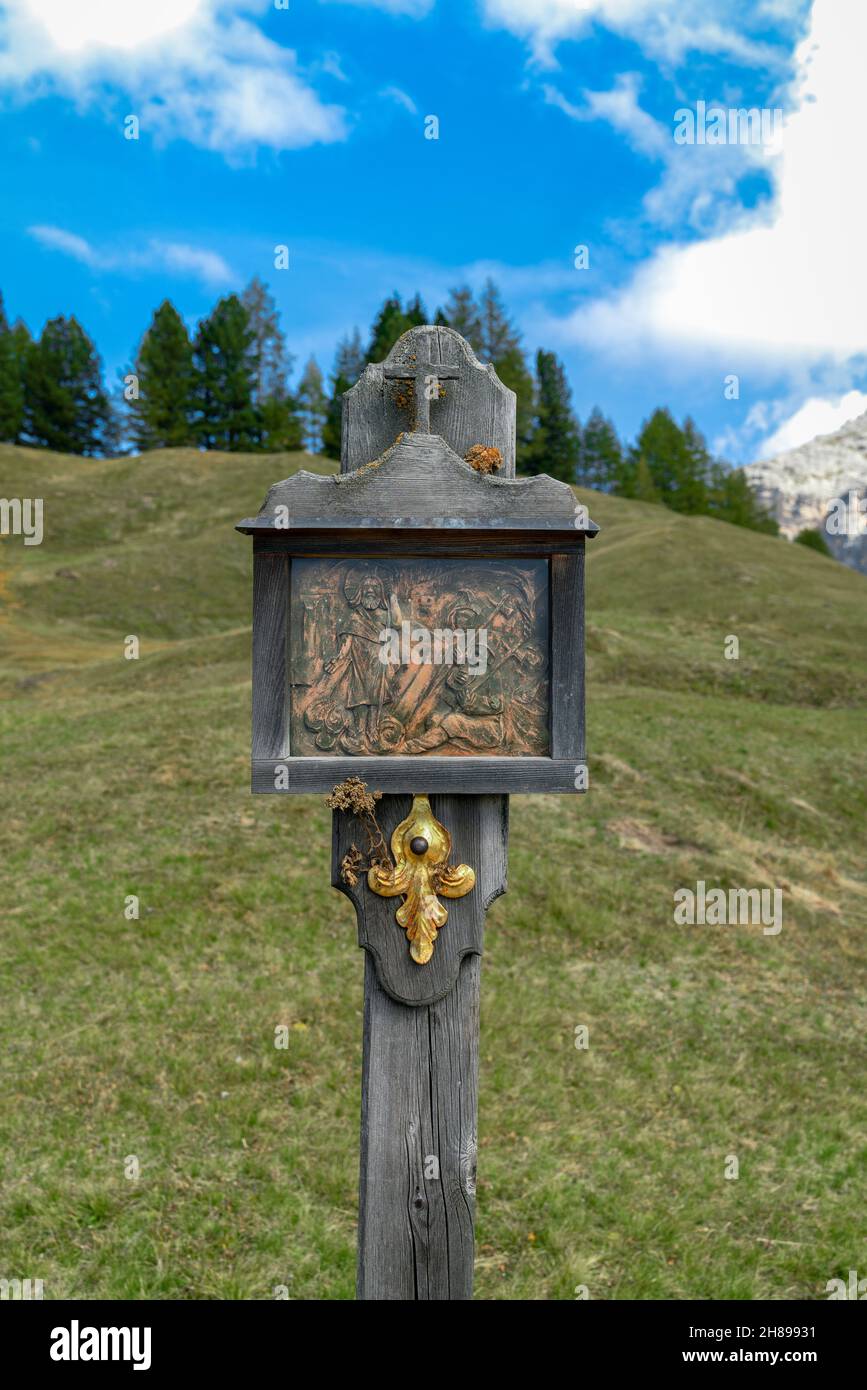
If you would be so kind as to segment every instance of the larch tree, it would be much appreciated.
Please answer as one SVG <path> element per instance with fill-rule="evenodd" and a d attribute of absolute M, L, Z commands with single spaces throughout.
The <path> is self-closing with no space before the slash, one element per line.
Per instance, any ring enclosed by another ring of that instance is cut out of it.
<path fill-rule="evenodd" d="M 302 430 L 303 447 L 310 453 L 319 453 L 322 448 L 322 432 L 327 416 L 328 398 L 324 390 L 322 373 L 314 357 L 310 356 L 306 365 L 298 387 L 297 397 Z"/>

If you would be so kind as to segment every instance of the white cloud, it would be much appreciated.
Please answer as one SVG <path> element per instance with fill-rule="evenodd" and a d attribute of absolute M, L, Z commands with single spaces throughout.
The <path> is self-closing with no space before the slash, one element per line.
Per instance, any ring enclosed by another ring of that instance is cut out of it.
<path fill-rule="evenodd" d="M 544 99 L 574 120 L 584 122 L 597 120 L 604 121 L 625 138 L 630 149 L 666 167 L 663 177 L 643 198 L 643 213 L 648 221 L 663 227 L 687 227 L 704 234 L 713 233 L 731 217 L 731 202 L 736 196 L 740 179 L 749 171 L 767 166 L 770 150 L 760 145 L 740 144 L 710 145 L 706 144 L 680 145 L 674 142 L 674 107 L 668 124 L 650 115 L 640 104 L 641 77 L 635 73 L 622 73 L 616 78 L 614 87 L 606 91 L 583 90 L 581 106 L 569 101 L 552 83 L 543 83 Z"/>
<path fill-rule="evenodd" d="M 558 107 L 572 119 L 580 121 L 604 120 L 625 137 L 632 148 L 649 157 L 656 159 L 667 159 L 672 147 L 671 131 L 641 108 L 638 101 L 640 77 L 633 73 L 623 73 L 617 77 L 614 88 L 608 91 L 593 91 L 585 89 L 582 94 L 585 105 L 581 108 L 569 101 L 550 83 L 543 84 L 543 92 L 547 102 Z"/>
<path fill-rule="evenodd" d="M 299 69 L 295 52 L 267 38 L 245 13 L 267 10 L 267 0 L 148 0 L 147 5 L 112 0 L 8 0 L 0 21 L 0 90 L 25 101 L 56 92 L 73 99 L 79 109 L 99 108 L 116 120 L 129 112 L 140 116 L 142 136 L 163 141 L 178 138 L 237 158 L 259 145 L 279 150 L 344 139 L 347 129 L 344 109 L 323 103 Z M 120 95 L 129 104 L 120 111 Z"/>
<path fill-rule="evenodd" d="M 559 41 L 584 37 L 594 22 L 637 41 L 648 54 L 667 63 L 679 63 L 689 51 L 725 54 L 747 64 L 764 65 L 777 63 L 776 51 L 766 43 L 749 37 L 750 21 L 757 9 L 755 0 L 730 0 L 726 7 L 730 28 L 708 18 L 709 0 L 484 0 L 483 13 L 488 25 L 503 27 L 529 42 L 535 61 L 547 66 L 555 66 L 554 49 Z M 789 0 L 787 19 L 804 9 L 805 0 Z"/>
<path fill-rule="evenodd" d="M 867 188 L 864 183 L 861 126 L 862 56 L 867 46 L 867 6 L 842 6 L 835 0 L 815 0 L 810 32 L 797 51 L 796 109 L 787 117 L 781 149 L 770 165 L 776 193 L 771 204 L 756 211 L 743 212 L 737 225 L 724 234 L 688 245 L 669 245 L 659 250 L 622 290 L 549 325 L 561 342 L 578 343 L 622 356 L 662 350 L 688 361 L 701 348 L 728 360 L 735 372 L 746 365 L 799 367 L 826 359 L 841 362 L 867 349 L 867 279 L 862 270 L 867 229 Z M 679 146 L 687 158 L 693 147 Z"/>
<path fill-rule="evenodd" d="M 322 57 L 318 64 L 318 69 L 342 82 L 346 82 L 349 80 L 342 68 L 339 54 L 329 49 Z"/>
<path fill-rule="evenodd" d="M 85 239 L 62 228 L 41 224 L 28 227 L 28 233 L 44 247 L 60 252 L 99 272 L 160 272 L 197 279 L 209 286 L 227 285 L 235 279 L 232 270 L 220 255 L 212 250 L 183 243 L 151 238 L 143 247 L 118 250 L 97 248 Z"/>
<path fill-rule="evenodd" d="M 144 268 L 163 268 L 182 276 L 187 275 L 197 278 L 210 285 L 226 284 L 234 279 L 233 273 L 224 258 L 217 253 L 207 249 L 186 244 L 156 240 L 151 242 L 139 262 Z"/>
<path fill-rule="evenodd" d="M 846 423 L 867 411 L 867 393 L 854 389 L 836 399 L 811 397 L 780 425 L 760 446 L 757 457 L 766 459 L 810 441 L 818 436 L 833 433 Z"/>
<path fill-rule="evenodd" d="M 100 265 L 99 256 L 85 239 L 66 230 L 48 225 L 35 225 L 28 228 L 28 234 L 48 248 L 61 251 L 82 263 L 98 269 Z"/>
<path fill-rule="evenodd" d="M 147 7 L 118 4 L 115 0 L 78 0 L 73 5 L 67 0 L 29 0 L 25 8 L 37 22 L 43 26 L 53 44 L 63 52 L 81 52 L 94 44 L 125 50 L 133 49 L 144 43 L 163 36 L 182 26 L 203 9 L 202 0 L 148 0 Z"/>
<path fill-rule="evenodd" d="M 390 86 L 382 90 L 381 95 L 391 99 L 401 105 L 412 114 L 417 114 L 418 109 L 415 103 L 408 93 L 395 86 Z"/>

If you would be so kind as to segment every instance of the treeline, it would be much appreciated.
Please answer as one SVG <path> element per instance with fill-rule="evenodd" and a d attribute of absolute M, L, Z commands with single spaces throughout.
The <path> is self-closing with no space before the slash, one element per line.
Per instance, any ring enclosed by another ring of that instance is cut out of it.
<path fill-rule="evenodd" d="M 582 424 L 574 413 L 565 368 L 554 353 L 540 350 L 531 371 L 520 338 L 495 284 L 489 279 L 477 299 L 467 286 L 456 287 L 431 319 L 418 294 L 404 303 L 397 293 L 385 300 L 364 343 L 357 329 L 339 343 L 327 386 L 315 358 L 310 357 L 293 391 L 289 384 L 294 367 L 272 295 L 257 277 L 241 293 L 222 297 L 192 333 L 168 299 L 157 309 L 113 400 L 104 387 L 102 365 L 94 343 L 74 317 L 51 318 L 36 341 L 21 320 L 10 326 L 0 297 L 0 440 L 82 455 L 110 455 L 129 450 L 187 447 L 243 452 L 305 450 L 340 457 L 341 395 L 357 381 L 369 361 L 382 361 L 404 331 L 430 321 L 452 327 L 469 340 L 480 360 L 492 362 L 501 380 L 517 394 L 518 469 L 524 472 L 547 473 L 571 483 L 775 533 L 777 525 L 760 511 L 743 472 L 712 458 L 700 432 L 688 417 L 680 426 L 666 408 L 654 411 L 631 446 L 621 442 L 612 423 L 597 407 Z"/>

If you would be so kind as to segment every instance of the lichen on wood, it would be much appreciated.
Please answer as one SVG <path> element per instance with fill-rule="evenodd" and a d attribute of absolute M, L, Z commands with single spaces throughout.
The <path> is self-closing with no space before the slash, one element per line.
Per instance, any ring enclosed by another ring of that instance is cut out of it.
<path fill-rule="evenodd" d="M 477 471 L 483 474 L 491 474 L 502 466 L 502 455 L 499 449 L 491 446 L 485 446 L 481 444 L 475 444 L 464 454 L 464 460 Z"/>

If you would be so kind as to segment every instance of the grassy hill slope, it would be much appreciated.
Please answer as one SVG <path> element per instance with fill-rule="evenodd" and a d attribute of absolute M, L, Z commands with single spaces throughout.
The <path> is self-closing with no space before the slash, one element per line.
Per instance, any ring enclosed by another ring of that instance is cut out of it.
<path fill-rule="evenodd" d="M 584 1283 L 594 1298 L 822 1297 L 827 1279 L 864 1264 L 867 1104 L 860 1078 L 867 1063 L 864 707 L 867 684 L 867 579 L 800 546 L 622 499 L 582 493 L 602 531 L 590 548 L 588 595 L 590 795 L 513 798 L 509 894 L 490 909 L 483 979 L 477 1298 L 566 1298 Z M 0 495 L 45 498 L 44 545 L 0 539 L 0 906 L 4 1011 L 0 1273 L 44 1279 L 46 1297 L 270 1297 L 276 1284 L 298 1297 L 353 1297 L 362 970 L 350 905 L 329 887 L 330 815 L 319 798 L 252 798 L 248 792 L 250 545 L 231 526 L 257 509 L 268 485 L 298 467 L 329 468 L 303 455 L 261 457 L 170 451 L 135 459 L 87 461 L 0 446 Z M 784 928 L 674 926 L 672 893 L 701 879 L 710 885 L 783 888 Z M 141 660 L 122 658 L 127 634 L 141 638 Z M 589 1051 L 573 1046 L 577 1024 L 590 1026 Z M 289 1051 L 274 1048 L 276 1025 L 289 1025 Z M 739 637 L 740 660 L 723 659 L 727 635 Z M 128 894 L 140 897 L 140 920 L 123 915 Z M 727 1155 L 739 1157 L 739 1178 L 724 1178 Z"/>

